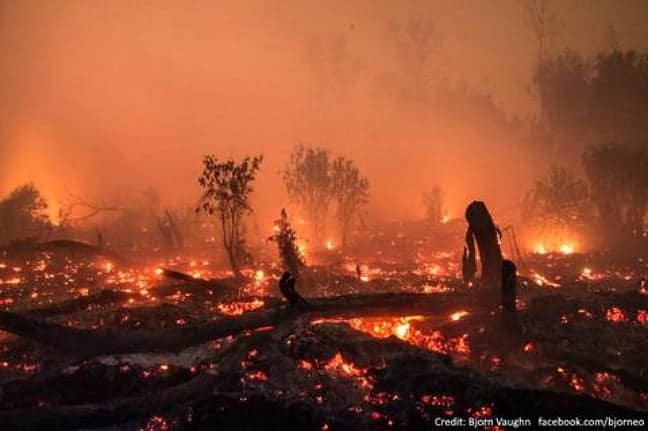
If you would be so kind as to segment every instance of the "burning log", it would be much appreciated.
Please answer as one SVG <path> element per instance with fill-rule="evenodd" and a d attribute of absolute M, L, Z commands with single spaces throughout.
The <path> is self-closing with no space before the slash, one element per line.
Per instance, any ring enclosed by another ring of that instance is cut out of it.
<path fill-rule="evenodd" d="M 489 287 L 494 288 L 501 286 L 502 270 L 502 254 L 498 239 L 498 231 L 486 206 L 482 201 L 474 201 L 466 208 L 466 219 L 469 225 L 466 235 L 466 245 L 463 266 L 464 278 L 468 277 L 470 279 L 474 276 L 476 265 L 475 247 L 474 245 L 475 241 L 479 250 L 481 265 L 481 278 L 484 284 Z"/>
<path fill-rule="evenodd" d="M 236 334 L 262 327 L 271 327 L 299 318 L 311 319 L 354 316 L 382 316 L 391 314 L 414 315 L 425 315 L 433 313 L 447 314 L 455 310 L 457 302 L 465 307 L 476 306 L 483 301 L 476 295 L 451 295 L 441 298 L 433 295 L 419 294 L 397 294 L 389 293 L 372 295 L 352 295 L 329 298 L 317 298 L 309 300 L 307 309 L 292 308 L 287 311 L 278 306 L 262 308 L 234 318 L 225 318 L 214 321 L 200 322 L 185 326 L 156 329 L 125 330 L 121 328 L 83 329 L 68 327 L 5 311 L 0 311 L 0 329 L 70 353 L 82 358 L 115 353 L 162 352 L 178 352 L 188 347 L 206 342 L 210 340 Z"/>

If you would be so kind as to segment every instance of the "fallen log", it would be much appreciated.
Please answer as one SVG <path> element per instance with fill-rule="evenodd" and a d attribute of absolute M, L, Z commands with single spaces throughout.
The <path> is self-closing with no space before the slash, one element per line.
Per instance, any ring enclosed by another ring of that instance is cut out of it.
<path fill-rule="evenodd" d="M 102 290 L 95 294 L 65 301 L 46 307 L 30 310 L 24 314 L 28 316 L 36 318 L 45 318 L 74 313 L 83 311 L 95 306 L 103 306 L 125 302 L 131 297 L 130 293 L 112 290 Z"/>
<path fill-rule="evenodd" d="M 238 292 L 239 284 L 235 279 L 205 279 L 193 276 L 179 271 L 163 268 L 158 268 L 159 275 L 170 279 L 184 282 L 190 285 L 196 286 L 201 289 L 209 288 L 210 289 L 218 289 L 218 294 L 229 294 Z M 159 292 L 171 291 L 178 290 L 171 286 L 165 287 L 157 287 L 155 291 Z M 185 288 L 184 291 L 192 290 Z"/>
<path fill-rule="evenodd" d="M 353 295 L 328 298 L 317 298 L 309 299 L 308 306 L 287 310 L 281 306 L 270 307 L 250 312 L 236 318 L 226 318 L 183 326 L 151 330 L 147 329 L 126 331 L 122 328 L 85 329 L 66 327 L 10 312 L 0 311 L 0 330 L 6 331 L 84 358 L 115 353 L 166 352 L 178 352 L 188 347 L 206 342 L 210 340 L 236 334 L 262 327 L 275 326 L 299 317 L 312 319 L 356 316 L 427 315 L 434 313 L 448 313 L 454 311 L 457 306 L 468 308 L 484 303 L 479 296 L 462 294 L 440 296 L 421 294 L 398 294 L 390 293 L 373 295 Z"/>

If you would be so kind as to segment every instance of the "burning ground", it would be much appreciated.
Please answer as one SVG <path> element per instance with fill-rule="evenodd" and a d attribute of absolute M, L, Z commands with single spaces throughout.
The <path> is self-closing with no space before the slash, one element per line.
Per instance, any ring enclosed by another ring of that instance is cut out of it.
<path fill-rule="evenodd" d="M 239 282 L 206 258 L 185 256 L 145 258 L 141 255 L 123 257 L 73 242 L 55 242 L 33 250 L 4 250 L 0 264 L 0 327 L 8 332 L 0 332 L 0 421 L 10 428 L 55 429 L 118 427 L 122 429 L 164 430 L 238 426 L 246 429 L 293 426 L 302 429 L 415 429 L 433 426 L 434 417 L 549 417 L 577 411 L 580 416 L 645 417 L 648 407 L 647 349 L 648 295 L 645 261 L 606 267 L 604 256 L 577 254 L 536 254 L 525 261 L 519 284 L 516 321 L 505 321 L 498 306 L 498 294 L 460 282 L 459 254 L 433 250 L 425 243 L 397 236 L 363 255 L 358 273 L 352 258 L 331 249 L 318 258 L 323 264 L 309 268 L 298 288 L 307 298 L 309 306 L 297 309 L 287 307 L 276 286 L 282 270 L 271 262 L 246 273 L 246 281 Z M 410 259 L 391 259 L 400 242 L 413 244 Z"/>

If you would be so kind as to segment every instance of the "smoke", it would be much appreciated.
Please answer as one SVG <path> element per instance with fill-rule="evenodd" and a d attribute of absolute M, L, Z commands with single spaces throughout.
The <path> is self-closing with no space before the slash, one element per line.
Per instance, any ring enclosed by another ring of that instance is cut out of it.
<path fill-rule="evenodd" d="M 323 146 L 355 160 L 372 184 L 372 213 L 391 218 L 422 217 L 421 195 L 437 183 L 443 188 L 451 216 L 459 216 L 468 200 L 478 198 L 493 202 L 496 214 L 515 207 L 526 187 L 546 163 L 523 145 L 524 130 L 511 121 L 513 114 L 524 118 L 536 113 L 536 101 L 528 90 L 535 59 L 535 42 L 517 1 L 373 1 L 181 2 L 160 0 L 152 2 L 21 1 L 0 3 L 0 77 L 4 94 L 0 103 L 0 190 L 3 194 L 20 183 L 34 181 L 53 202 L 71 193 L 98 199 L 153 187 L 159 191 L 165 205 L 192 204 L 200 193 L 196 182 L 203 153 L 213 153 L 224 158 L 264 153 L 265 161 L 254 198 L 259 220 L 273 220 L 287 200 L 278 173 L 293 146 L 299 143 Z M 614 28 L 614 41 L 624 48 L 646 49 L 648 5 L 641 1 L 578 1 L 554 4 L 563 26 L 551 49 L 569 46 L 589 54 L 602 48 Z M 416 24 L 430 31 L 424 40 L 417 36 Z"/>

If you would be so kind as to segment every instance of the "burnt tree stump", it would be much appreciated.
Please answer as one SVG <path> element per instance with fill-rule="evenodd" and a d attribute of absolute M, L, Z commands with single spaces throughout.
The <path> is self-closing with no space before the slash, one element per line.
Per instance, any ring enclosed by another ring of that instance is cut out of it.
<path fill-rule="evenodd" d="M 477 244 L 481 263 L 481 279 L 483 284 L 488 287 L 497 288 L 501 286 L 502 280 L 502 265 L 503 259 L 498 237 L 498 231 L 490 214 L 485 204 L 480 201 L 474 201 L 467 207 L 465 215 L 469 226 L 466 235 L 466 247 L 464 252 L 463 265 L 463 269 L 464 279 L 474 276 L 476 266 L 475 243 Z"/>
<path fill-rule="evenodd" d="M 288 302 L 291 307 L 294 307 L 306 304 L 306 300 L 297 292 L 295 287 L 296 283 L 296 279 L 293 274 L 286 270 L 282 276 L 279 281 L 279 288 L 281 292 Z"/>

